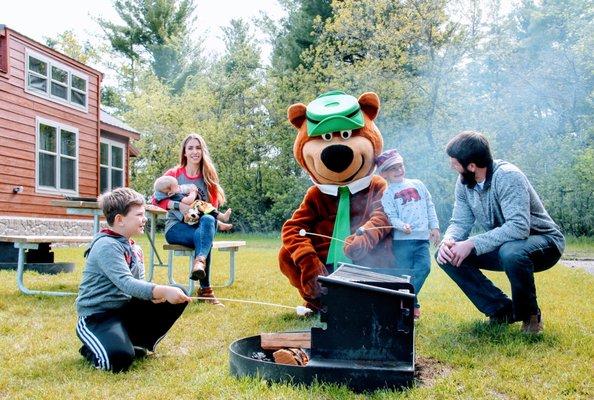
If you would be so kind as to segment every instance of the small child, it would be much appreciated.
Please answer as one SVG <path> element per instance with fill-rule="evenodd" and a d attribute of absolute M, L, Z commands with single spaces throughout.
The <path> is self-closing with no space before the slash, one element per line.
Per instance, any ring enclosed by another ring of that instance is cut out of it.
<path fill-rule="evenodd" d="M 378 174 L 388 181 L 388 186 L 382 198 L 382 206 L 391 223 L 394 227 L 393 236 L 393 250 L 398 274 L 411 276 L 411 282 L 416 290 L 414 316 L 416 320 L 420 317 L 420 307 L 417 297 L 430 271 L 429 239 L 437 246 L 440 239 L 439 225 L 434 205 L 430 193 L 420 180 L 412 179 L 405 179 L 405 169 L 402 156 L 394 148 L 381 154 L 376 161 Z"/>
<path fill-rule="evenodd" d="M 143 233 L 146 220 L 143 196 L 130 188 L 118 188 L 101 196 L 98 201 L 109 226 L 97 233 L 85 254 L 87 258 L 76 302 L 78 317 L 76 332 L 83 345 L 78 352 L 97 368 L 114 372 L 127 371 L 135 358 L 142 357 L 155 350 L 157 344 L 181 315 L 191 298 L 179 287 L 159 285 L 144 281 L 144 268 L 142 250 L 132 241 L 131 236 Z"/>
<path fill-rule="evenodd" d="M 156 179 L 154 185 L 154 197 L 157 202 L 161 201 L 167 198 L 191 206 L 196 200 L 198 193 L 198 189 L 194 184 L 180 185 L 175 177 L 166 175 Z M 232 209 L 227 209 L 226 213 L 221 213 L 213 206 L 207 202 L 199 200 L 200 204 L 197 208 L 198 214 L 195 218 L 194 224 L 200 216 L 206 214 L 210 214 L 216 219 L 219 230 L 224 231 L 232 230 L 233 225 L 228 223 Z M 188 222 L 187 216 L 184 216 L 184 221 Z"/>

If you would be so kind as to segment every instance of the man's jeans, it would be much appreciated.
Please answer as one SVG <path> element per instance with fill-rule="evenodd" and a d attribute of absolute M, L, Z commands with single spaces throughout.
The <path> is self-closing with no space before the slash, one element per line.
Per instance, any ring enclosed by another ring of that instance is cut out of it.
<path fill-rule="evenodd" d="M 429 241 L 425 240 L 395 240 L 393 244 L 393 252 L 395 259 L 395 268 L 391 269 L 397 275 L 410 275 L 410 283 L 415 287 L 415 308 L 419 308 L 418 295 L 426 279 L 430 272 L 430 265 L 431 263 L 429 249 Z"/>
<path fill-rule="evenodd" d="M 181 222 L 177 223 L 169 228 L 165 235 L 166 241 L 171 244 L 178 244 L 195 249 L 195 256 L 209 256 L 216 229 L 216 221 L 212 215 L 206 214 L 200 217 L 199 224 L 191 225 Z M 200 280 L 200 285 L 202 289 L 210 286 L 209 279 L 210 260 L 207 260 L 205 267 L 206 277 Z"/>
<path fill-rule="evenodd" d="M 466 295 L 479 310 L 488 316 L 492 316 L 501 309 L 509 305 L 510 299 L 483 274 L 480 269 L 505 272 L 511 284 L 512 302 L 515 320 L 523 320 L 539 312 L 536 295 L 536 291 L 533 274 L 550 268 L 557 263 L 561 256 L 559 251 L 551 239 L 545 235 L 533 235 L 524 240 L 506 242 L 497 250 L 477 256 L 474 250 L 462 263 L 459 268 L 447 263 L 439 266 L 454 280 Z"/>

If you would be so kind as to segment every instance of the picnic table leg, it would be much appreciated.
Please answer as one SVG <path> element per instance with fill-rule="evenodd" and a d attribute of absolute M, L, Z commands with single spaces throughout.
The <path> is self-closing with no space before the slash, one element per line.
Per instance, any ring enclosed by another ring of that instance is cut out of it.
<path fill-rule="evenodd" d="M 27 295 L 34 295 L 39 294 L 53 296 L 61 296 L 78 295 L 74 292 L 59 292 L 53 291 L 31 290 L 26 287 L 24 283 L 23 274 L 24 276 L 25 253 L 26 249 L 37 249 L 39 245 L 35 243 L 15 243 L 14 245 L 18 250 L 17 275 L 17 283 L 19 290 L 23 293 Z"/>
<path fill-rule="evenodd" d="M 194 280 L 190 279 L 187 280 L 189 281 L 188 288 L 188 295 L 192 295 L 194 291 Z M 194 262 L 193 251 L 192 254 L 188 257 L 189 261 L 189 268 L 188 275 L 191 275 L 193 268 L 193 260 Z"/>
<path fill-rule="evenodd" d="M 176 282 L 173 276 L 173 268 L 174 270 L 173 261 L 174 254 L 181 256 L 188 256 L 189 262 L 189 274 L 191 274 L 193 266 L 193 250 L 191 253 L 183 252 L 178 253 L 172 250 L 169 250 L 167 268 L 168 266 L 168 283 L 171 285 L 175 285 L 183 287 L 187 290 L 190 296 L 194 291 L 194 281 L 189 278 L 189 283 L 187 286 L 180 284 Z"/>
<path fill-rule="evenodd" d="M 157 250 L 155 245 L 156 229 L 157 218 L 155 214 L 149 212 L 150 225 L 150 232 L 145 230 L 150 245 L 149 258 L 149 262 L 146 280 L 150 282 L 153 278 L 155 265 L 161 266 L 165 266 Z M 158 263 L 155 263 L 155 256 L 157 257 Z"/>
<path fill-rule="evenodd" d="M 230 260 L 229 269 L 229 277 L 228 279 L 223 285 L 213 286 L 219 288 L 231 286 L 234 282 L 235 276 L 235 254 L 238 249 L 239 248 L 233 247 L 232 248 L 226 249 L 218 249 L 221 251 L 228 251 L 229 253 Z"/>
<path fill-rule="evenodd" d="M 168 273 L 167 271 L 168 276 L 167 276 L 169 285 L 170 284 L 176 284 L 178 283 L 174 280 L 173 273 L 173 262 L 174 252 L 170 250 L 168 256 Z"/>

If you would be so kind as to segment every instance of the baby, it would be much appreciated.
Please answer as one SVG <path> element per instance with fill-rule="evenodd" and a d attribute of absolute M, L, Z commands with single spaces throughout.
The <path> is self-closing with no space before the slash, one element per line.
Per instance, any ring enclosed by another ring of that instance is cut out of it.
<path fill-rule="evenodd" d="M 178 201 L 189 206 L 196 206 L 189 211 L 187 215 L 184 216 L 184 222 L 192 224 L 197 223 L 200 216 L 206 214 L 210 214 L 216 219 L 219 230 L 226 231 L 232 229 L 233 225 L 228 223 L 232 210 L 228 208 L 225 213 L 221 213 L 211 204 L 205 201 L 197 200 L 198 190 L 194 184 L 180 185 L 175 177 L 171 176 L 162 176 L 157 178 L 154 184 L 154 198 L 158 201 L 168 198 L 174 201 Z"/>

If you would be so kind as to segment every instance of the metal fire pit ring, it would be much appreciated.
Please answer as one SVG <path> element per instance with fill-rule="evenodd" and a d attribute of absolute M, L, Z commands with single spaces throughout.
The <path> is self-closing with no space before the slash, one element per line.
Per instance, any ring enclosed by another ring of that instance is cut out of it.
<path fill-rule="evenodd" d="M 239 377 L 247 376 L 258 377 L 272 381 L 309 385 L 315 382 L 345 385 L 357 392 L 388 388 L 401 388 L 410 386 L 414 379 L 414 287 L 406 279 L 375 272 L 369 268 L 344 263 L 328 277 L 318 276 L 318 282 L 326 289 L 320 298 L 320 326 L 311 328 L 308 349 L 309 362 L 304 366 L 278 364 L 267 360 L 273 360 L 272 352 L 262 350 L 260 335 L 240 339 L 229 345 L 231 375 Z M 264 352 L 266 360 L 256 354 Z"/>
<path fill-rule="evenodd" d="M 255 352 L 263 352 L 272 359 L 271 352 L 264 351 L 260 345 L 260 335 L 240 339 L 232 343 L 229 347 L 231 375 L 238 377 L 254 377 L 284 383 L 309 385 L 316 382 L 345 385 L 356 392 L 371 391 L 378 389 L 398 389 L 411 386 L 414 378 L 414 367 L 404 362 L 368 362 L 341 360 L 312 360 L 305 366 L 298 366 L 279 364 L 269 361 L 264 361 L 250 357 Z"/>

